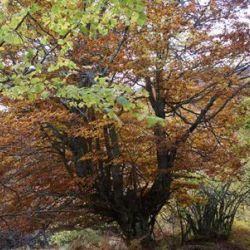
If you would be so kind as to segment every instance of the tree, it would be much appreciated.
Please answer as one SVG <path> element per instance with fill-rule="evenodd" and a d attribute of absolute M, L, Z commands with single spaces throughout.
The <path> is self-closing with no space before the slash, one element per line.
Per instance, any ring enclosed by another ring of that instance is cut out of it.
<path fill-rule="evenodd" d="M 240 11 L 247 7 L 247 1 L 211 1 L 206 4 L 196 1 L 144 1 L 144 5 L 139 1 L 107 1 L 85 2 L 47 1 L 41 4 L 30 4 L 30 1 L 23 1 L 17 7 L 10 1 L 5 13 L 15 13 L 11 18 L 6 15 L 1 18 L 7 22 L 2 25 L 1 59 L 2 95 L 12 98 L 25 99 L 39 104 L 27 104 L 28 108 L 24 121 L 30 124 L 39 124 L 40 131 L 37 140 L 41 144 L 41 137 L 54 153 L 43 151 L 49 166 L 51 161 L 58 166 L 53 169 L 57 172 L 52 175 L 46 170 L 39 176 L 32 175 L 32 179 L 39 182 L 36 186 L 44 188 L 41 178 L 46 175 L 56 176 L 60 167 L 64 165 L 72 180 L 68 182 L 74 187 L 75 180 L 80 181 L 80 191 L 87 195 L 83 199 L 79 199 L 79 205 L 103 216 L 117 221 L 123 233 L 128 240 L 139 239 L 147 243 L 151 236 L 157 214 L 170 198 L 175 179 L 195 170 L 204 171 L 213 174 L 220 172 L 227 174 L 240 166 L 237 156 L 229 148 L 236 140 L 233 127 L 237 114 L 240 93 L 249 86 L 248 75 L 242 75 L 249 67 L 248 55 L 249 47 L 248 23 L 240 18 Z M 8 105 L 24 105 L 23 101 Z M 51 200 L 57 205 L 65 204 Z M 31 159 L 23 155 L 22 160 Z M 15 116 L 21 111 L 19 107 Z M 67 187 L 62 182 L 61 187 Z"/>

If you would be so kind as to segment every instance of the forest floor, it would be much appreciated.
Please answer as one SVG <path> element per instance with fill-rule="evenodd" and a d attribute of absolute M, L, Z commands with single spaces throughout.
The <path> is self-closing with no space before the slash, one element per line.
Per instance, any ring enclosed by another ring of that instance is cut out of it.
<path fill-rule="evenodd" d="M 250 250 L 250 222 L 249 220 L 250 216 L 244 212 L 240 218 L 239 216 L 234 223 L 230 238 L 228 240 L 220 241 L 212 241 L 208 242 L 202 241 L 191 241 L 181 246 L 177 231 L 172 226 L 175 224 L 170 224 L 160 231 L 156 231 L 157 239 L 156 237 L 157 245 L 156 250 Z M 52 247 L 46 248 L 46 250 L 147 250 L 146 248 L 142 249 L 137 242 L 132 242 L 131 247 L 127 247 L 115 228 L 116 227 L 111 227 L 94 230 L 89 228 L 78 231 L 66 231 L 58 233 L 53 236 L 52 237 L 50 242 Z M 33 249 L 33 248 L 19 248 L 19 250 Z M 34 248 L 38 249 L 42 248 Z"/>
<path fill-rule="evenodd" d="M 181 247 L 178 247 L 172 249 L 174 250 L 250 250 L 250 225 L 247 223 L 243 221 L 236 221 L 234 224 L 232 232 L 230 237 L 227 241 L 207 242 L 202 241 L 198 242 L 194 242 L 187 244 L 186 244 Z M 160 250 L 173 250 L 170 248 L 164 247 L 160 248 L 158 249 Z"/>
<path fill-rule="evenodd" d="M 242 221 L 236 221 L 233 228 L 233 231 L 229 240 L 232 243 L 237 244 L 243 248 L 241 249 L 245 249 L 250 250 L 250 225 Z"/>
<path fill-rule="evenodd" d="M 167 235 L 157 242 L 158 245 L 157 250 L 250 250 L 250 224 L 242 221 L 235 221 L 231 235 L 228 241 L 208 242 L 201 241 L 191 242 L 186 244 L 182 246 L 174 240 L 173 236 Z M 60 247 L 55 249 L 64 250 L 126 250 L 148 250 L 146 249 L 142 249 L 135 243 L 129 248 L 127 248 L 122 240 L 118 237 L 114 235 L 112 236 L 104 236 L 100 237 L 98 236 L 94 236 L 94 231 L 88 231 L 91 232 L 88 238 L 84 237 L 84 238 L 81 237 L 74 241 L 66 247 Z"/>

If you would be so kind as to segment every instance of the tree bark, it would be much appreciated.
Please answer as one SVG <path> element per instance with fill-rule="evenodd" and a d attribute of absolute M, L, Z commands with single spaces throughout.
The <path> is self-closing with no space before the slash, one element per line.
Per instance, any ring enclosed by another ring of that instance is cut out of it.
<path fill-rule="evenodd" d="M 127 245 L 130 246 L 135 244 L 141 246 L 143 250 L 144 249 L 152 250 L 155 249 L 156 243 L 152 236 L 153 225 L 152 220 L 150 215 L 142 215 L 139 211 L 135 211 L 135 214 L 125 214 L 121 216 L 120 220 L 118 220 L 122 231 L 124 234 L 126 238 Z"/>

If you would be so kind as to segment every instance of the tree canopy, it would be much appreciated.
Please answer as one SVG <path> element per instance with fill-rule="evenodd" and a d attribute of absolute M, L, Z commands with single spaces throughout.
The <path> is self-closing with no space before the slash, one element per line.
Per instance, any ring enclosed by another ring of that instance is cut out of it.
<path fill-rule="evenodd" d="M 237 133 L 242 118 L 246 113 L 241 104 L 243 98 L 249 94 L 249 52 L 250 46 L 248 17 L 242 18 L 242 11 L 248 7 L 248 1 L 241 0 L 235 1 L 172 1 L 116 0 L 80 1 L 48 0 L 44 1 L 10 0 L 1 3 L 0 26 L 0 76 L 1 102 L 7 109 L 1 113 L 0 167 L 1 217 L 1 227 L 7 230 L 14 227 L 21 231 L 33 231 L 38 228 L 48 228 L 52 230 L 81 227 L 102 221 L 116 221 L 128 241 L 139 238 L 146 242 L 150 239 L 157 215 L 173 194 L 177 194 L 185 200 L 187 190 L 193 187 L 192 175 L 203 174 L 225 178 L 232 174 L 237 175 L 241 165 L 241 158 L 246 155 L 246 148 L 239 149 L 235 146 L 238 140 Z"/>

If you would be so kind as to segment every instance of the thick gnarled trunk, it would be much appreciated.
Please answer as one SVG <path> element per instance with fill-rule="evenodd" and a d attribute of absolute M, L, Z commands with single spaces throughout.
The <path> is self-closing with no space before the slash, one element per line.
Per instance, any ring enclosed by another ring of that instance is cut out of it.
<path fill-rule="evenodd" d="M 132 184 L 128 184 L 126 177 L 128 171 L 134 171 L 132 175 L 138 175 L 134 166 L 128 166 L 116 160 L 120 157 L 119 139 L 116 128 L 114 124 L 110 124 L 103 127 L 103 142 L 100 142 L 100 139 L 68 138 L 64 139 L 73 153 L 77 175 L 83 177 L 95 173 L 95 182 L 94 186 L 95 192 L 93 196 L 93 206 L 97 213 L 113 218 L 120 226 L 121 230 L 128 242 L 136 241 L 143 246 L 151 247 L 153 250 L 154 242 L 153 244 L 152 234 L 156 217 L 170 196 L 170 188 L 172 180 L 171 171 L 176 154 L 176 150 L 172 148 L 170 150 L 166 145 L 166 138 L 165 129 L 158 124 L 153 129 L 156 140 L 157 164 L 156 168 L 157 174 L 154 180 L 150 184 L 143 187 L 140 182 L 138 176 L 134 179 Z M 84 155 L 92 151 L 102 151 L 106 154 L 107 159 L 100 159 L 96 162 L 93 161 L 81 160 Z M 152 105 L 158 117 L 165 118 L 164 103 L 158 101 Z"/>
<path fill-rule="evenodd" d="M 152 237 L 152 233 L 154 225 L 154 219 L 153 217 L 152 219 L 150 215 L 144 215 L 139 212 L 141 211 L 135 211 L 135 213 L 120 214 L 120 217 L 118 218 L 118 222 L 123 233 L 126 239 L 127 244 L 130 245 L 132 244 L 139 245 L 144 249 L 155 249 L 156 244 L 153 238 Z"/>
<path fill-rule="evenodd" d="M 103 204 L 108 204 L 110 214 L 118 223 L 128 243 L 129 242 L 135 241 L 148 249 L 153 249 L 155 244 L 152 238 L 152 234 L 156 217 L 160 210 L 166 203 L 170 196 L 170 188 L 172 180 L 171 171 L 176 154 L 176 149 L 172 148 L 170 149 L 166 147 L 166 138 L 165 129 L 158 125 L 154 129 L 154 133 L 156 140 L 157 166 L 156 166 L 158 173 L 149 189 L 142 191 L 140 185 L 136 184 L 135 187 L 128 187 L 124 182 L 123 166 L 120 164 L 109 164 L 103 167 L 107 170 L 102 172 L 103 174 L 99 179 L 97 184 L 99 192 L 97 195 L 99 199 L 103 201 Z M 111 125 L 104 128 L 105 144 L 109 160 L 119 157 L 120 152 L 117 132 L 114 125 Z M 165 118 L 164 104 L 159 102 L 153 105 L 158 117 Z"/>

